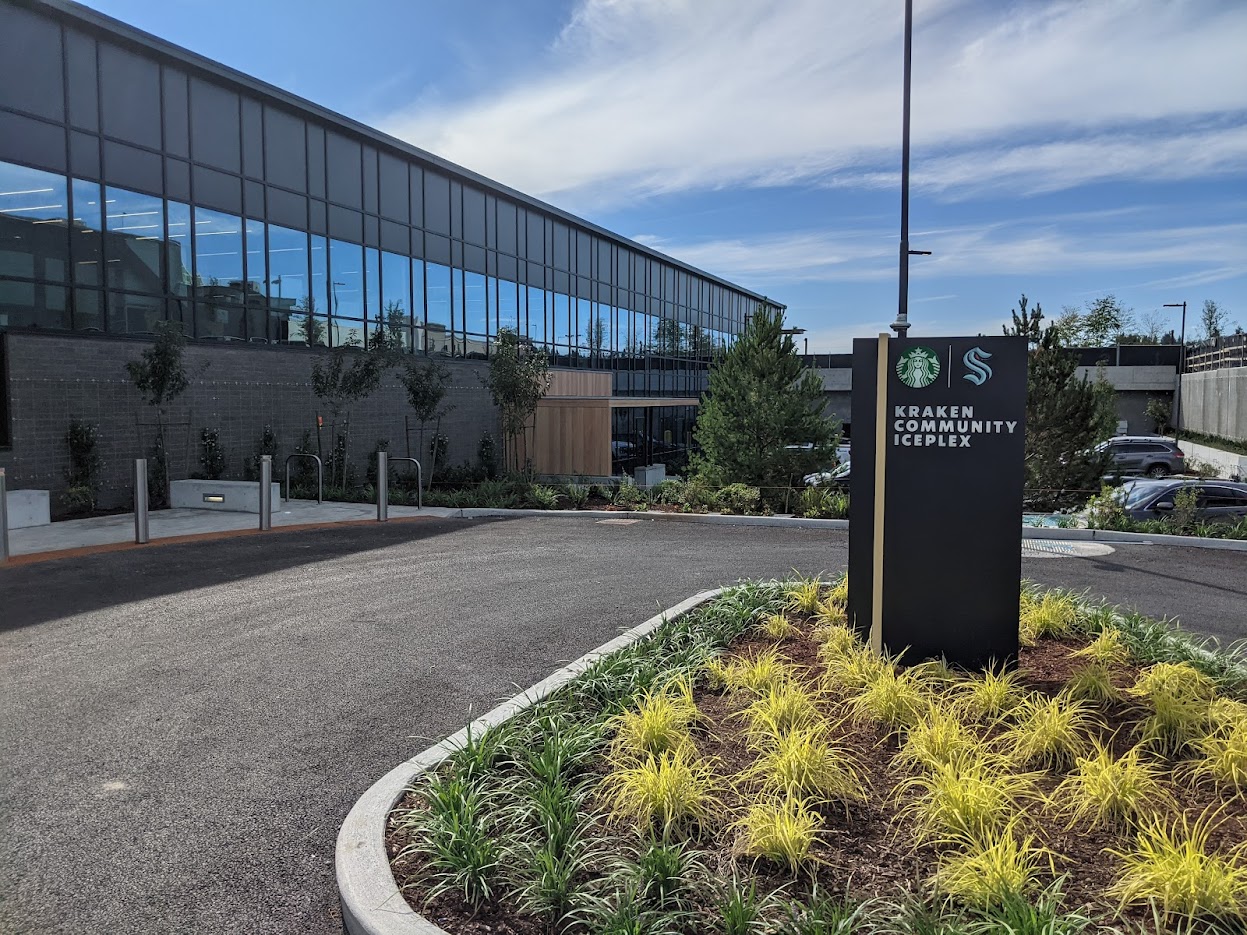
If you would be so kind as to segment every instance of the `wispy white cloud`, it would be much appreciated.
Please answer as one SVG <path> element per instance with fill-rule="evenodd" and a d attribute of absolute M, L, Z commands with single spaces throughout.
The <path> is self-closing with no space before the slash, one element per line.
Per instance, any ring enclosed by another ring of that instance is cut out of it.
<path fill-rule="evenodd" d="M 1124 230 L 1074 224 L 1043 227 L 1003 222 L 950 228 L 926 233 L 922 244 L 934 252 L 930 257 L 915 258 L 910 266 L 912 284 L 965 275 L 982 276 L 1043 275 L 1105 269 L 1118 270 L 1175 269 L 1183 272 L 1172 280 L 1157 280 L 1146 285 L 1211 283 L 1247 273 L 1247 223 L 1213 224 L 1175 228 L 1143 227 Z M 743 283 L 762 287 L 779 282 L 865 282 L 892 279 L 896 274 L 895 233 L 881 228 L 855 231 L 807 231 L 768 237 L 679 242 L 649 236 L 647 244 L 714 272 L 726 270 Z"/>
<path fill-rule="evenodd" d="M 529 72 L 507 88 L 476 98 L 407 108 L 384 121 L 389 131 L 492 177 L 578 209 L 673 191 L 790 183 L 883 185 L 899 144 L 900 5 L 794 0 L 741 0 L 709 6 L 689 0 L 580 0 L 559 38 Z M 914 123 L 915 183 L 950 193 L 1005 185 L 1037 192 L 1111 178 L 1187 178 L 1240 171 L 1247 160 L 1247 68 L 1242 63 L 1242 37 L 1247 34 L 1247 3 L 1205 0 L 1157 4 L 1139 0 L 1010 4 L 969 0 L 920 0 L 916 5 Z"/>

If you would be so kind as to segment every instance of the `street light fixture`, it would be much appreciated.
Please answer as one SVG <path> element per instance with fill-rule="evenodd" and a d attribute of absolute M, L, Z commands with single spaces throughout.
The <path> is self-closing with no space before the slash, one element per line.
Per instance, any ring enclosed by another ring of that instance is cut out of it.
<path fill-rule="evenodd" d="M 1175 445 L 1180 441 L 1180 421 L 1182 394 L 1182 379 L 1185 367 L 1185 325 L 1187 306 L 1187 301 L 1179 303 L 1165 303 L 1163 307 L 1182 308 L 1180 343 L 1180 356 L 1177 375 L 1177 384 L 1175 394 L 1174 417 Z"/>

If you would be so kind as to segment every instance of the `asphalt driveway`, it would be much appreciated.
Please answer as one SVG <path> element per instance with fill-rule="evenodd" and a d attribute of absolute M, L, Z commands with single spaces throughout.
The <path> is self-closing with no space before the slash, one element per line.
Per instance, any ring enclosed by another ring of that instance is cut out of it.
<path fill-rule="evenodd" d="M 149 548 L 0 569 L 0 747 L 3 751 L 3 825 L 0 829 L 0 930 L 6 933 L 341 932 L 333 880 L 333 846 L 338 825 L 360 793 L 389 768 L 559 665 L 698 590 L 748 577 L 840 571 L 848 558 L 844 532 L 666 523 L 604 524 L 578 519 L 431 520 Z M 1042 581 L 1084 587 L 1155 614 L 1180 614 L 1192 624 L 1227 638 L 1247 636 L 1247 555 L 1131 545 L 1101 559 L 1028 559 L 1023 572 Z"/>

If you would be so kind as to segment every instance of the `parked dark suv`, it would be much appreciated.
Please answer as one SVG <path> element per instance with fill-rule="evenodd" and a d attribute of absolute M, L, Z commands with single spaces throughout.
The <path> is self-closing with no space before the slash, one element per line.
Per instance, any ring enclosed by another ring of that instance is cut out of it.
<path fill-rule="evenodd" d="M 1221 480 L 1182 479 L 1178 480 L 1142 480 L 1132 481 L 1122 488 L 1122 504 L 1129 517 L 1137 521 L 1163 519 L 1172 513 L 1178 491 L 1188 488 L 1196 489 L 1196 520 L 1205 523 L 1221 522 L 1234 523 L 1247 516 L 1247 484 Z"/>
<path fill-rule="evenodd" d="M 1180 474 L 1185 472 L 1184 454 L 1175 442 L 1158 436 L 1116 436 L 1098 445 L 1097 450 L 1109 449 L 1112 457 L 1111 473 L 1123 475 L 1143 474 L 1156 479 L 1171 474 Z"/>

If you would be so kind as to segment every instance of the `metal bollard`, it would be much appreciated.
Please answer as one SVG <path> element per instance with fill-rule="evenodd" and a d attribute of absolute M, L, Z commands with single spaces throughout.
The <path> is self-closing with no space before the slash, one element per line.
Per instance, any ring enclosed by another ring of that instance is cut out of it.
<path fill-rule="evenodd" d="M 264 532 L 272 529 L 271 470 L 272 466 L 272 455 L 262 455 L 260 464 L 259 519 L 259 529 Z"/>
<path fill-rule="evenodd" d="M 378 522 L 384 522 L 388 520 L 388 454 L 383 451 L 377 451 L 377 514 Z"/>
<path fill-rule="evenodd" d="M 10 555 L 8 528 L 7 485 L 5 469 L 0 466 L 0 562 L 7 562 Z"/>
<path fill-rule="evenodd" d="M 146 459 L 135 459 L 134 488 L 134 507 L 135 541 L 138 545 L 149 543 L 148 504 L 147 465 Z"/>

